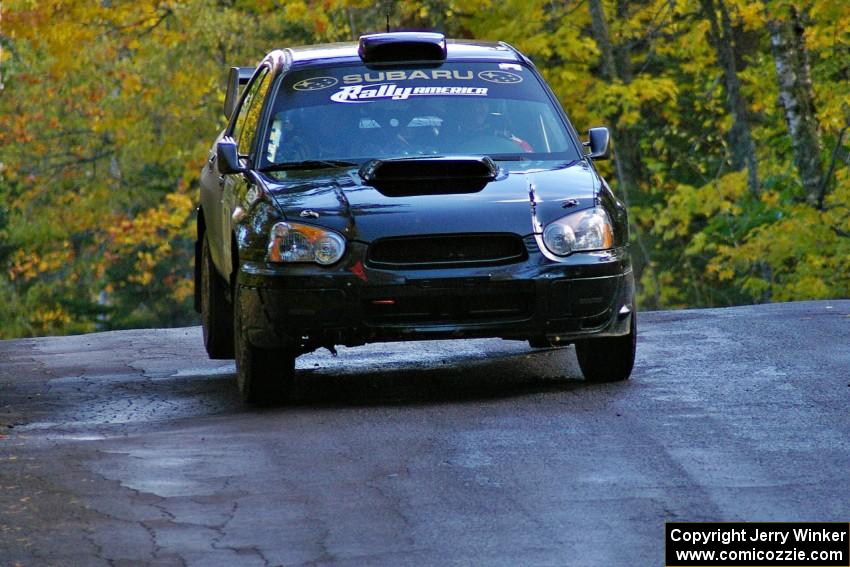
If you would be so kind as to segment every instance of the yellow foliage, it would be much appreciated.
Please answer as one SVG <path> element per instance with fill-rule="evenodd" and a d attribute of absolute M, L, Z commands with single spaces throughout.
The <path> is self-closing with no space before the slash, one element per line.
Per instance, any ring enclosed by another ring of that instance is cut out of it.
<path fill-rule="evenodd" d="M 64 311 L 61 307 L 51 307 L 37 308 L 34 312 L 31 317 L 32 322 L 45 331 L 48 331 L 55 326 L 70 323 L 71 319 L 68 313 Z"/>
<path fill-rule="evenodd" d="M 736 204 L 747 191 L 746 170 L 727 174 L 699 188 L 680 184 L 667 199 L 664 207 L 656 207 L 655 212 L 655 220 L 653 231 L 668 240 L 689 234 L 691 223 L 698 218 L 708 218 L 718 215 L 738 215 L 741 208 Z"/>
<path fill-rule="evenodd" d="M 20 249 L 15 252 L 12 259 L 11 267 L 8 272 L 10 279 L 28 281 L 47 273 L 56 271 L 72 262 L 74 255 L 69 243 L 66 241 L 61 243 L 60 249 L 49 251 L 43 254 L 36 252 L 29 253 Z"/>

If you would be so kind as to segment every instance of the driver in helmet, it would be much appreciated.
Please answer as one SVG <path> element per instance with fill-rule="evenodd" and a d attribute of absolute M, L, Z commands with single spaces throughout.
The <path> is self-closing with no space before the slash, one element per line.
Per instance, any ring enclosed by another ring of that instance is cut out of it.
<path fill-rule="evenodd" d="M 534 152 L 533 147 L 526 141 L 517 136 L 507 128 L 507 117 L 500 111 L 491 107 L 491 103 L 484 98 L 469 100 L 462 106 L 459 124 L 459 135 L 468 139 L 475 138 L 497 137 L 508 140 L 514 144 L 517 150 L 525 153 Z"/>

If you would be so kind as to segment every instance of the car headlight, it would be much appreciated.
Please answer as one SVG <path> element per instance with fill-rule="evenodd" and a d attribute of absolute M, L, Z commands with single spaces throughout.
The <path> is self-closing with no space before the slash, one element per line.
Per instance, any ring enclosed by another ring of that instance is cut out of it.
<path fill-rule="evenodd" d="M 547 249 L 552 253 L 558 256 L 567 256 L 573 252 L 609 249 L 613 247 L 613 229 L 608 215 L 602 208 L 593 208 L 566 216 L 547 225 L 543 232 L 543 241 Z"/>
<path fill-rule="evenodd" d="M 268 261 L 289 263 L 294 262 L 313 262 L 323 265 L 330 265 L 340 260 L 345 251 L 345 239 L 336 232 L 310 225 L 292 222 L 278 222 L 271 227 L 268 248 Z"/>

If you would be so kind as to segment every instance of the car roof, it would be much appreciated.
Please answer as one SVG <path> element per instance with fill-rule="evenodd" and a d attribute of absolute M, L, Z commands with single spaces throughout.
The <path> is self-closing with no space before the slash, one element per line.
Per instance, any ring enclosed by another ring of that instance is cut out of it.
<path fill-rule="evenodd" d="M 472 61 L 521 62 L 525 60 L 514 48 L 503 42 L 491 42 L 471 40 L 458 40 L 446 39 L 446 62 L 457 61 Z M 292 67 L 307 67 L 315 65 L 358 63 L 362 62 L 358 54 L 358 42 L 344 42 L 303 46 L 285 49 L 290 54 Z"/>

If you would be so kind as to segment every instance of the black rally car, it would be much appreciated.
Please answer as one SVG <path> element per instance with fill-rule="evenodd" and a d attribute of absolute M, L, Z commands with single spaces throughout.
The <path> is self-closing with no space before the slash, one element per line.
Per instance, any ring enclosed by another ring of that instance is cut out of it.
<path fill-rule="evenodd" d="M 447 41 L 441 34 L 402 32 L 362 36 L 359 43 L 324 45 L 272 51 L 256 68 L 232 68 L 225 104 L 229 124 L 212 146 L 202 174 L 196 250 L 196 307 L 202 314 L 205 346 L 211 358 L 236 358 L 239 388 L 246 401 L 285 397 L 292 383 L 295 357 L 318 348 L 383 341 L 486 337 L 527 340 L 534 348 L 574 343 L 582 372 L 588 380 L 612 381 L 628 379 L 635 355 L 636 319 L 626 210 L 594 168 L 593 160 L 608 156 L 608 130 L 595 127 L 583 143 L 538 72 L 527 58 L 506 43 Z"/>

